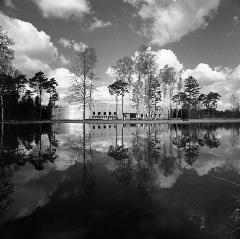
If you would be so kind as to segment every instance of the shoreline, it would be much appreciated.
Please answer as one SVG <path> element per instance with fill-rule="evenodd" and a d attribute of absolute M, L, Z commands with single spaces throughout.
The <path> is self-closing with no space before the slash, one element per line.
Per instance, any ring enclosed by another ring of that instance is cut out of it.
<path fill-rule="evenodd" d="M 218 118 L 220 119 L 191 119 L 187 121 L 184 121 L 180 119 L 171 119 L 151 120 L 88 120 L 90 119 L 85 120 L 85 123 L 90 124 L 191 124 L 218 123 L 240 123 L 240 118 L 224 119 Z M 15 121 L 11 120 L 13 121 L 8 121 L 0 122 L 0 124 L 36 124 L 43 123 L 41 124 L 52 123 L 84 123 L 84 121 L 82 120 L 46 120 L 38 121 L 40 120 L 30 121 Z"/>

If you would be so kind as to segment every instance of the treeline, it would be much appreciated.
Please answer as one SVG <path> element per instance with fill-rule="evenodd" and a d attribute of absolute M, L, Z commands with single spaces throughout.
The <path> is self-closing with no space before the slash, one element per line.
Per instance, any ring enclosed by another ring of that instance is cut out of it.
<path fill-rule="evenodd" d="M 116 96 L 116 107 L 117 109 L 119 97 L 121 97 L 122 105 L 123 110 L 124 98 L 126 93 L 130 93 L 130 99 L 136 108 L 138 114 L 139 116 L 139 109 L 140 105 L 144 105 L 148 109 L 148 118 L 154 118 L 155 115 L 158 108 L 162 106 L 162 101 L 168 96 L 169 100 L 168 113 L 168 118 L 177 117 L 175 118 L 211 117 L 217 108 L 217 103 L 221 96 L 218 93 L 212 92 L 206 95 L 200 93 L 201 88 L 196 80 L 191 76 L 184 80 L 181 78 L 182 73 L 177 71 L 174 68 L 167 65 L 163 68 L 160 68 L 157 62 L 156 52 L 151 49 L 151 47 L 141 46 L 138 50 L 134 57 L 124 57 L 118 60 L 116 64 L 111 67 L 116 81 L 108 86 L 110 94 Z"/>
<path fill-rule="evenodd" d="M 47 78 L 43 72 L 37 72 L 33 77 L 28 79 L 25 75 L 21 73 L 13 67 L 14 51 L 10 48 L 14 44 L 0 25 L 0 103 L 1 121 L 10 120 L 34 120 L 51 119 L 53 107 L 54 107 L 55 103 L 59 98 L 56 89 L 57 83 L 54 78 L 51 79 Z M 48 96 L 48 105 L 42 106 L 43 96 L 47 94 Z"/>

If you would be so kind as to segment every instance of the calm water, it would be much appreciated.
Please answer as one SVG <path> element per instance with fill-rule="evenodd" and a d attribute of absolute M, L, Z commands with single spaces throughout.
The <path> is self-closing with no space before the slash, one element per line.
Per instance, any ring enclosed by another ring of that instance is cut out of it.
<path fill-rule="evenodd" d="M 36 125 L 6 125 L 0 132 L 0 238 L 101 238 L 125 238 L 134 239 L 147 238 L 187 238 L 191 239 L 216 238 L 240 238 L 240 193 L 240 187 L 233 183 L 240 183 L 240 124 L 234 124 L 153 125 L 94 125 L 70 124 Z"/>

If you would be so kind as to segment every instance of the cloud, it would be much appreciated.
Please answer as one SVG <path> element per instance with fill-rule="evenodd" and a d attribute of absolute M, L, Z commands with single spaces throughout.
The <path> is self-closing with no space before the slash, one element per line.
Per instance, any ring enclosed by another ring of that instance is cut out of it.
<path fill-rule="evenodd" d="M 66 65 L 70 63 L 70 60 L 66 59 L 63 55 L 60 55 L 59 58 L 60 62 L 62 65 Z"/>
<path fill-rule="evenodd" d="M 196 68 L 192 70 L 190 69 L 186 70 L 183 74 L 183 77 L 184 79 L 190 76 L 192 76 L 197 79 L 202 86 L 208 86 L 214 83 L 219 82 L 226 80 L 226 73 L 223 71 L 216 69 L 212 69 L 208 64 L 200 63 Z"/>
<path fill-rule="evenodd" d="M 107 86 L 99 86 L 101 87 L 97 87 L 93 94 L 93 98 L 98 101 L 100 101 L 106 103 L 114 103 L 115 101 L 115 97 L 111 95 L 110 94 Z"/>
<path fill-rule="evenodd" d="M 12 1 L 13 0 L 4 0 L 6 6 L 12 8 L 14 8 L 15 7 Z"/>
<path fill-rule="evenodd" d="M 90 12 L 90 5 L 88 1 L 88 0 L 38 0 L 34 0 L 35 4 L 39 7 L 44 17 L 52 17 L 68 19 L 72 17 L 82 18 L 85 14 L 89 14 Z"/>
<path fill-rule="evenodd" d="M 94 18 L 94 19 L 90 26 L 91 27 L 89 27 L 85 30 L 91 32 L 101 28 L 104 28 L 108 26 L 112 25 L 112 23 L 108 21 L 104 22 L 103 20 L 100 20 L 95 17 Z"/>
<path fill-rule="evenodd" d="M 234 16 L 233 19 L 234 23 L 238 23 L 239 21 L 239 16 Z"/>
<path fill-rule="evenodd" d="M 167 66 L 172 67 L 174 68 L 178 71 L 181 71 L 183 68 L 183 64 L 178 61 L 177 57 L 173 51 L 164 49 L 163 49 L 156 51 L 156 58 L 155 58 L 158 65 L 159 69 L 163 69 L 165 67 L 163 66 L 169 65 Z"/>
<path fill-rule="evenodd" d="M 66 95 L 68 91 L 68 89 L 71 85 L 72 83 L 71 78 L 72 74 L 68 69 L 64 68 L 57 68 L 59 69 L 52 70 L 48 73 L 48 77 L 51 78 L 55 78 L 58 84 L 57 89 L 58 94 L 59 94 L 61 104 L 65 102 L 61 101 Z"/>
<path fill-rule="evenodd" d="M 199 83 L 202 87 L 201 92 L 205 94 L 211 92 L 217 92 L 221 95 L 221 99 L 219 103 L 219 109 L 225 109 L 230 107 L 230 99 L 232 94 L 235 93 L 240 97 L 240 65 L 232 69 L 228 68 L 219 67 L 215 67 L 214 69 L 207 64 L 201 63 L 193 69 L 188 69 L 184 71 L 182 77 L 184 79 L 191 75 L 198 80 Z"/>
<path fill-rule="evenodd" d="M 217 10 L 220 4 L 220 0 L 213 0 L 209 1 L 195 0 L 194 1 L 190 0 L 173 1 L 167 0 L 123 0 L 134 6 L 137 10 L 138 15 L 144 22 L 142 29 L 142 34 L 148 37 L 150 36 L 152 43 L 160 46 L 181 40 L 182 37 L 200 28 L 205 28 L 208 24 L 209 19 L 213 18 L 214 14 Z"/>
<path fill-rule="evenodd" d="M 73 49 L 76 51 L 81 51 L 83 50 L 88 46 L 86 45 L 85 44 L 81 42 L 77 42 L 73 40 L 69 40 L 64 38 L 61 38 L 59 41 L 59 45 L 60 43 L 63 47 Z"/>
<path fill-rule="evenodd" d="M 14 42 L 13 48 L 15 52 L 14 66 L 25 74 L 30 75 L 40 70 L 44 71 L 48 71 L 50 68 L 49 64 L 57 60 L 58 54 L 58 49 L 54 46 L 50 36 L 45 33 L 44 31 L 40 31 L 30 23 L 13 18 L 7 16 L 0 12 L 0 22 L 3 27 L 7 32 L 9 36 Z"/>
<path fill-rule="evenodd" d="M 114 78 L 115 74 L 113 68 L 110 66 L 109 65 L 105 73 L 106 74 L 110 77 Z"/>

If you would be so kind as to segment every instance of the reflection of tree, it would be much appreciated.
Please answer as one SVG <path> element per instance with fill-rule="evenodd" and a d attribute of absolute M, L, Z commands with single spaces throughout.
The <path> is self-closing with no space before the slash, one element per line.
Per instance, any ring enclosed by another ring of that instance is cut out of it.
<path fill-rule="evenodd" d="M 4 125 L 1 129 L 1 133 L 0 162 L 0 214 L 7 207 L 10 202 L 10 196 L 14 190 L 11 180 L 17 170 L 18 170 L 28 162 L 34 165 L 35 169 L 43 170 L 45 164 L 49 162 L 54 162 L 57 157 L 56 153 L 56 149 L 51 146 L 51 142 L 49 141 L 50 146 L 42 152 L 42 148 L 41 144 L 38 140 L 43 133 L 47 133 L 52 130 L 50 125 L 46 125 L 42 128 L 40 127 L 41 131 L 39 131 L 39 125 L 34 125 L 33 127 L 28 125 Z M 33 145 L 37 142 L 39 143 L 35 146 Z"/>
<path fill-rule="evenodd" d="M 219 147 L 221 143 L 220 142 L 216 135 L 216 128 L 214 125 L 210 124 L 206 125 L 195 124 L 191 125 L 190 124 L 186 125 L 177 125 L 172 127 L 172 131 L 175 131 L 175 136 L 171 141 L 173 145 L 176 145 L 179 150 L 183 150 L 184 152 L 184 159 L 190 166 L 194 164 L 198 157 L 199 156 L 200 146 L 202 147 L 206 146 L 210 148 L 215 148 Z"/>
<path fill-rule="evenodd" d="M 217 137 L 216 132 L 216 128 L 212 125 L 177 125 L 169 126 L 168 132 L 166 126 L 163 132 L 161 126 L 148 124 L 143 129 L 144 129 L 142 133 L 139 132 L 140 126 L 136 125 L 136 131 L 132 136 L 132 146 L 126 152 L 119 146 L 110 146 L 108 153 L 108 155 L 117 160 L 117 167 L 113 172 L 113 174 L 120 183 L 127 186 L 129 184 L 137 186 L 141 186 L 147 190 L 155 187 L 157 183 L 160 183 L 161 177 L 169 177 L 177 171 L 181 171 L 181 166 L 183 161 L 190 166 L 192 166 L 199 156 L 200 151 L 200 147 L 206 146 L 211 148 L 220 146 L 220 142 Z"/>
<path fill-rule="evenodd" d="M 151 131 L 149 126 L 146 138 L 139 135 L 139 125 L 136 128 L 136 134 L 133 135 L 132 142 L 132 146 L 131 150 L 122 148 L 118 151 L 117 147 L 112 148 L 111 145 L 109 150 L 108 155 L 118 160 L 117 164 L 117 168 L 113 172 L 113 174 L 119 182 L 123 185 L 134 185 L 148 190 L 153 187 L 154 183 L 156 179 L 156 176 L 152 159 L 154 158 L 156 159 L 157 152 L 155 146 L 154 140 L 149 140 L 151 137 Z M 123 141 L 123 132 L 122 130 L 122 143 Z M 112 156 L 114 152 L 114 157 Z"/>
<path fill-rule="evenodd" d="M 93 152 L 91 148 L 91 133 L 87 134 L 86 131 L 86 125 L 84 121 L 83 126 L 83 135 L 76 142 L 76 139 L 69 139 L 71 140 L 69 143 L 68 148 L 70 148 L 73 152 L 72 156 L 74 163 L 74 172 L 81 175 L 81 181 L 77 190 L 82 194 L 87 194 L 92 193 L 95 189 L 95 183 L 96 185 L 93 175 L 93 171 L 92 156 Z M 71 185 L 68 186 L 71 188 Z"/>
<path fill-rule="evenodd" d="M 124 148 L 124 144 L 123 137 L 124 137 L 123 132 L 123 125 L 121 126 L 122 132 L 122 145 L 119 146 L 117 143 L 117 127 L 118 125 L 117 124 L 115 125 L 116 129 L 116 145 L 115 147 L 111 145 L 109 148 L 108 155 L 108 156 L 112 157 L 117 160 L 122 160 L 128 158 L 129 158 L 128 148 Z"/>

